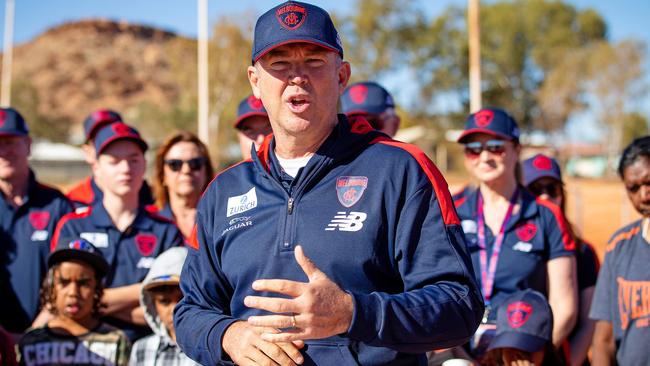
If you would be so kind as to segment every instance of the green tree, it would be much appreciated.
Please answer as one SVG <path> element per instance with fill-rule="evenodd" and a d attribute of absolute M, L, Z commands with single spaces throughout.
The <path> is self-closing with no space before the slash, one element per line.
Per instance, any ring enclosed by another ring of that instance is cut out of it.
<path fill-rule="evenodd" d="M 67 142 L 70 121 L 61 118 L 53 117 L 41 114 L 38 109 L 39 103 L 38 90 L 27 80 L 19 79 L 12 82 L 12 107 L 19 111 L 26 121 L 30 129 L 30 135 L 33 139 L 37 139 L 47 140 L 55 142 Z"/>
<path fill-rule="evenodd" d="M 541 121 L 536 95 L 538 90 L 544 83 L 548 74 L 569 53 L 592 42 L 604 39 L 606 32 L 605 20 L 592 10 L 578 11 L 571 5 L 558 1 L 534 0 L 517 0 L 482 4 L 480 12 L 483 105 L 501 106 L 509 110 L 526 129 Z M 417 70 L 424 103 L 430 103 L 430 99 L 437 93 L 453 93 L 462 97 L 467 106 L 468 86 L 466 12 L 464 8 L 452 7 L 431 21 L 427 31 L 416 44 L 412 65 Z"/>

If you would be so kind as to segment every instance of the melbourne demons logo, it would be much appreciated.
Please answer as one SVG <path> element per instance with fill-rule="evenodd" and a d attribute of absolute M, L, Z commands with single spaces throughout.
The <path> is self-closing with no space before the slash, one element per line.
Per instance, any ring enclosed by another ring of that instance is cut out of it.
<path fill-rule="evenodd" d="M 481 110 L 474 115 L 474 119 L 477 126 L 481 127 L 485 127 L 489 125 L 492 121 L 494 117 L 494 112 L 490 110 Z"/>
<path fill-rule="evenodd" d="M 366 85 L 360 84 L 361 85 L 356 85 L 351 87 L 349 91 L 350 97 L 354 104 L 361 104 L 365 102 L 368 94 L 368 89 Z"/>
<path fill-rule="evenodd" d="M 136 245 L 139 252 L 144 256 L 150 256 L 153 252 L 156 246 L 157 242 L 157 237 L 152 234 L 138 234 L 135 238 Z"/>
<path fill-rule="evenodd" d="M 533 160 L 532 164 L 536 169 L 541 170 L 551 170 L 552 168 L 552 164 L 551 159 L 545 156 L 540 155 Z"/>
<path fill-rule="evenodd" d="M 0 110 L 0 128 L 2 128 L 4 126 L 6 118 L 6 112 Z"/>
<path fill-rule="evenodd" d="M 515 230 L 516 234 L 520 240 L 525 241 L 523 242 L 528 242 L 532 239 L 533 239 L 537 232 L 537 227 L 534 223 L 530 222 L 529 222 L 518 225 Z"/>
<path fill-rule="evenodd" d="M 307 12 L 305 8 L 294 3 L 289 3 L 288 5 L 282 6 L 276 10 L 276 17 L 281 25 L 286 29 L 291 30 L 295 30 L 302 26 L 305 21 L 307 16 Z"/>
<path fill-rule="evenodd" d="M 132 131 L 126 124 L 120 123 L 114 123 L 111 127 L 114 132 L 119 136 L 135 135 Z"/>
<path fill-rule="evenodd" d="M 35 230 L 44 230 L 47 226 L 50 219 L 50 213 L 46 211 L 33 211 L 35 212 L 30 212 L 29 217 L 29 221 Z"/>
<path fill-rule="evenodd" d="M 533 312 L 533 307 L 529 304 L 525 302 L 518 301 L 507 305 L 507 317 L 509 325 L 513 328 L 518 328 L 524 325 L 528 320 L 530 316 Z"/>
<path fill-rule="evenodd" d="M 368 185 L 368 178 L 364 176 L 343 176 L 338 178 L 336 184 L 337 196 L 340 203 L 344 206 L 348 208 L 352 206 L 359 201 Z"/>
<path fill-rule="evenodd" d="M 256 110 L 261 110 L 263 107 L 262 101 L 254 96 L 255 95 L 252 95 L 247 98 L 247 103 L 251 109 Z"/>

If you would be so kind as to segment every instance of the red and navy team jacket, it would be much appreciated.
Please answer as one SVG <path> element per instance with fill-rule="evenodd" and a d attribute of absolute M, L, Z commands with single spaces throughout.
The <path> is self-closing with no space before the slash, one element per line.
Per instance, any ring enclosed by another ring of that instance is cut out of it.
<path fill-rule="evenodd" d="M 76 208 L 90 206 L 102 201 L 103 193 L 96 184 L 92 176 L 89 176 L 74 186 L 66 195 Z M 142 205 L 150 205 L 154 203 L 154 201 L 150 187 L 145 180 L 139 192 L 139 200 Z"/>
<path fill-rule="evenodd" d="M 521 290 L 531 288 L 548 296 L 547 285 L 548 275 L 546 265 L 549 260 L 563 256 L 574 256 L 575 243 L 568 229 L 568 224 L 559 207 L 549 202 L 534 197 L 522 187 L 519 187 L 519 210 L 514 212 L 506 228 L 495 276 L 494 285 L 491 301 L 492 310 L 489 315 L 490 320 L 495 320 L 498 306 L 508 295 Z M 480 266 L 478 238 L 477 209 L 478 188 L 470 188 L 455 196 L 455 204 L 467 241 L 478 283 L 480 283 Z M 496 234 L 486 225 L 485 230 L 488 259 L 490 258 Z"/>
<path fill-rule="evenodd" d="M 125 286 L 141 282 L 148 272 L 155 258 L 160 254 L 171 247 L 183 245 L 184 241 L 178 228 L 170 221 L 146 209 L 141 204 L 136 218 L 129 228 L 122 232 L 116 228 L 102 203 L 100 202 L 89 207 L 64 216 L 58 223 L 51 242 L 51 250 L 55 248 L 59 240 L 74 237 L 81 237 L 89 241 L 99 249 L 108 263 L 110 268 L 104 280 L 104 287 L 109 288 Z M 151 331 L 146 327 L 137 327 L 112 320 L 108 322 L 123 329 L 131 340 Z"/>
<path fill-rule="evenodd" d="M 32 172 L 30 172 L 26 201 L 21 207 L 15 208 L 7 202 L 4 196 L 0 193 L 0 298 L 0 325 L 10 332 L 21 333 L 30 326 L 39 309 L 39 293 L 42 281 L 47 270 L 47 258 L 50 252 L 49 243 L 57 221 L 64 215 L 72 211 L 71 204 L 62 193 L 53 188 L 45 186 L 37 182 Z"/>
<path fill-rule="evenodd" d="M 419 365 L 426 364 L 425 351 L 463 344 L 476 330 L 484 309 L 459 221 L 444 178 L 424 153 L 410 145 L 392 140 L 375 130 L 363 119 L 349 121 L 340 114 L 338 125 L 287 190 L 269 167 L 274 142 L 270 136 L 253 157 L 222 172 L 212 182 L 199 203 L 196 232 L 181 277 L 181 286 L 184 296 L 175 309 L 174 317 L 178 342 L 186 354 L 202 364 L 231 364 L 221 345 L 222 336 L 230 323 L 263 313 L 243 305 L 245 295 L 261 295 L 250 288 L 253 280 L 275 278 L 306 282 L 307 278 L 295 261 L 294 248 L 298 244 L 325 274 L 353 297 L 355 311 L 347 333 L 322 340 L 308 340 L 303 352 L 306 365 Z"/>

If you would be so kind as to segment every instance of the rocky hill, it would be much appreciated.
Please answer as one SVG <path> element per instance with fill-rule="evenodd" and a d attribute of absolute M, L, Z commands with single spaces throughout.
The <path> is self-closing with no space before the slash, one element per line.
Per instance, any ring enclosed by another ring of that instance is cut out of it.
<path fill-rule="evenodd" d="M 31 120 L 36 120 L 40 122 L 35 132 L 42 137 L 63 140 L 70 136 L 75 140 L 79 139 L 83 118 L 93 110 L 99 108 L 113 108 L 121 112 L 127 118 L 136 116 L 143 107 L 165 110 L 178 105 L 182 94 L 181 82 L 175 68 L 181 67 L 194 69 L 196 48 L 194 41 L 180 37 L 173 33 L 151 27 L 107 20 L 95 19 L 68 23 L 52 28 L 30 41 L 15 48 L 12 103 Z"/>

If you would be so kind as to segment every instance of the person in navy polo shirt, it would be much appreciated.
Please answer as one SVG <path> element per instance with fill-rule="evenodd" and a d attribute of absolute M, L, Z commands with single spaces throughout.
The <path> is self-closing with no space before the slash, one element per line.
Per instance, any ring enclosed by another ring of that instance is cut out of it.
<path fill-rule="evenodd" d="M 117 122 L 122 122 L 122 118 L 119 113 L 109 109 L 99 109 L 89 115 L 84 121 L 85 142 L 81 146 L 85 156 L 86 161 L 92 169 L 96 161 L 96 152 L 94 146 L 94 141 L 97 131 L 101 128 L 109 124 Z M 102 200 L 102 196 L 101 183 L 94 176 L 89 176 L 78 183 L 70 189 L 66 195 L 76 207 L 86 207 Z M 147 205 L 153 203 L 151 190 L 146 181 L 142 185 L 139 198 L 142 203 Z"/>
<path fill-rule="evenodd" d="M 240 102 L 237 113 L 237 119 L 234 124 L 237 134 L 241 152 L 243 159 L 250 159 L 251 155 L 251 148 L 254 143 L 255 149 L 259 149 L 265 137 L 272 132 L 267 112 L 262 103 L 262 101 L 253 95 L 249 95 Z"/>
<path fill-rule="evenodd" d="M 175 309 L 174 319 L 178 342 L 186 354 L 201 364 L 364 365 L 426 365 L 425 351 L 464 344 L 477 328 L 484 308 L 462 232 L 444 177 L 417 147 L 392 140 L 372 128 L 364 119 L 337 115 L 337 104 L 350 76 L 350 65 L 342 60 L 343 49 L 329 14 L 317 6 L 293 1 L 276 6 L 257 19 L 251 65 L 247 72 L 254 95 L 264 102 L 273 131 L 250 159 L 224 171 L 212 181 L 198 205 L 196 230 L 180 280 L 184 296 Z"/>
<path fill-rule="evenodd" d="M 618 168 L 618 173 L 623 181 L 629 200 L 642 218 L 618 230 L 611 238 L 605 248 L 605 258 L 599 274 L 590 314 L 591 318 L 597 321 L 592 347 L 592 365 L 650 365 L 650 350 L 648 346 L 650 338 L 650 235 L 647 230 L 650 225 L 650 135 L 635 140 L 624 149 Z"/>
<path fill-rule="evenodd" d="M 577 306 L 576 263 L 574 255 L 575 243 L 560 208 L 548 201 L 538 200 L 518 184 L 519 136 L 519 129 L 514 119 L 504 110 L 496 108 L 484 108 L 470 115 L 458 142 L 464 145 L 465 166 L 478 182 L 478 189 L 467 189 L 455 202 L 468 243 L 475 271 L 481 284 L 486 305 L 486 313 L 479 333 L 490 328 L 496 316 L 496 310 L 507 295 L 520 290 L 531 288 L 548 296 L 555 320 L 553 331 L 553 343 L 559 348 L 574 327 L 578 311 Z"/>
<path fill-rule="evenodd" d="M 106 306 L 102 311 L 108 323 L 124 330 L 132 341 L 150 332 L 145 322 L 143 312 L 139 305 L 140 283 L 146 275 L 156 256 L 171 247 L 184 244 L 182 237 L 176 226 L 167 219 L 158 216 L 145 208 L 138 200 L 138 193 L 143 183 L 146 164 L 144 156 L 147 146 L 135 129 L 123 123 L 114 123 L 102 127 L 97 133 L 95 140 L 95 148 L 98 157 L 92 174 L 103 182 L 104 191 L 102 201 L 94 204 L 86 209 L 64 216 L 57 225 L 51 244 L 52 248 L 56 247 L 58 238 L 76 236 L 87 240 L 100 250 L 111 267 L 105 278 L 105 289 L 102 301 Z"/>
<path fill-rule="evenodd" d="M 19 112 L 11 108 L 0 108 L 0 292 L 2 299 L 0 303 L 0 325 L 11 333 L 21 333 L 31 325 L 39 311 L 39 289 L 47 268 L 47 257 L 49 253 L 49 242 L 57 221 L 72 209 L 70 203 L 58 190 L 43 185 L 37 182 L 28 162 L 31 145 L 27 124 Z"/>
<path fill-rule="evenodd" d="M 577 276 L 579 296 L 579 312 L 577 322 L 568 339 L 570 355 L 567 355 L 571 365 L 581 365 L 585 362 L 595 328 L 595 322 L 589 318 L 589 310 L 591 305 L 600 263 L 592 245 L 577 235 L 570 224 L 566 228 L 572 235 L 576 244 Z M 522 162 L 523 175 L 522 180 L 523 185 L 534 195 L 539 198 L 553 203 L 560 207 L 566 218 L 566 194 L 559 164 L 555 159 L 542 154 L 536 154 Z"/>
<path fill-rule="evenodd" d="M 373 128 L 385 133 L 390 137 L 394 137 L 399 127 L 400 122 L 400 118 L 395 112 L 395 106 L 393 98 L 388 91 L 376 82 L 368 81 L 352 84 L 346 89 L 341 97 L 341 111 L 349 117 L 360 116 L 367 120 Z"/>

